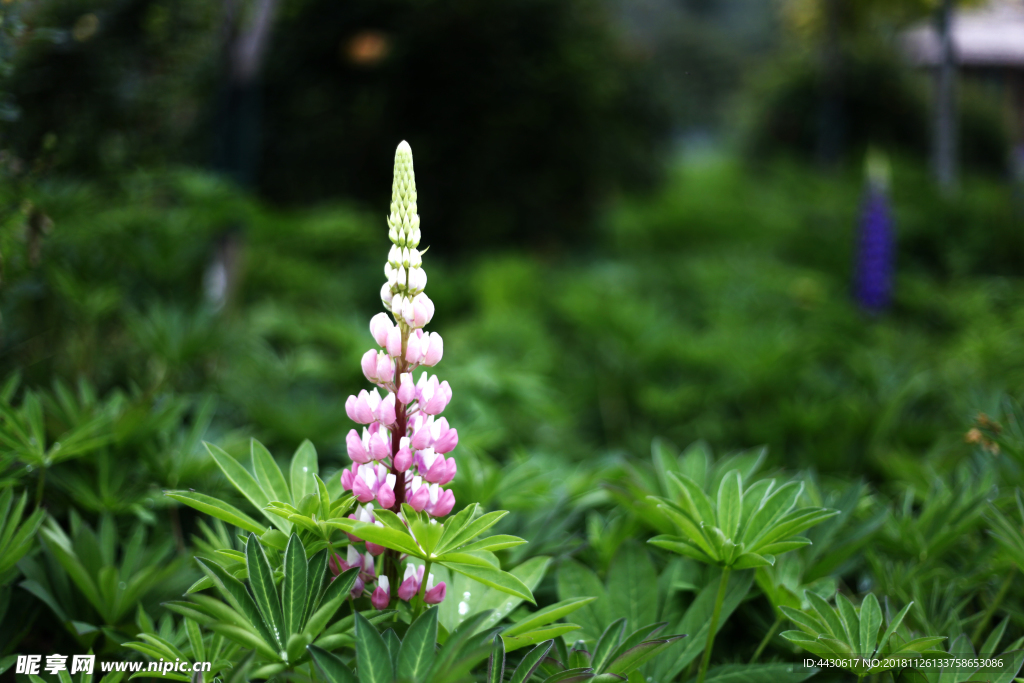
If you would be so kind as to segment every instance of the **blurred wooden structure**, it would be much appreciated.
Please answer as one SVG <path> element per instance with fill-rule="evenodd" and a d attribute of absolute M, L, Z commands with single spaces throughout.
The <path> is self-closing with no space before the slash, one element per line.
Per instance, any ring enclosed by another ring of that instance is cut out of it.
<path fill-rule="evenodd" d="M 1005 99 L 1008 113 L 1012 118 L 1014 140 L 1018 148 L 1024 144 L 1024 0 L 991 0 L 981 6 L 959 9 L 954 12 L 951 24 L 951 34 L 956 63 L 961 75 L 990 85 L 997 88 Z M 903 45 L 910 60 L 916 65 L 934 69 L 940 65 L 942 55 L 940 38 L 933 22 L 909 29 L 903 36 Z"/>

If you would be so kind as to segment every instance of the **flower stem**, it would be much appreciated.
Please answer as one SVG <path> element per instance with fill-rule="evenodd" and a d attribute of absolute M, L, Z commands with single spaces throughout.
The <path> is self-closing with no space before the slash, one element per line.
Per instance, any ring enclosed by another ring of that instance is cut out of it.
<path fill-rule="evenodd" d="M 723 567 L 721 577 L 710 624 L 706 644 L 698 672 L 696 683 L 704 683 L 705 678 L 708 667 L 722 607 L 726 594 L 729 578 L 731 571 L 731 567 Z"/>
<path fill-rule="evenodd" d="M 417 617 L 425 608 L 425 598 L 426 588 L 430 575 L 431 563 L 429 560 L 425 562 L 424 571 L 418 596 L 419 598 L 417 608 Z"/>
<path fill-rule="evenodd" d="M 783 615 L 778 614 L 774 622 L 770 627 L 751 658 L 750 663 L 751 664 L 755 663 L 758 658 L 762 653 L 765 648 L 775 634 L 779 626 L 783 620 Z"/>

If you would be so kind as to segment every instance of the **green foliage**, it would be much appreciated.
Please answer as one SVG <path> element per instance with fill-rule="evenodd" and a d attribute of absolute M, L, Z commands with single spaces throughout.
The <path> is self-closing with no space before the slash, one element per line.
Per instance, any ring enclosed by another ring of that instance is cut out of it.
<path fill-rule="evenodd" d="M 35 545 L 35 535 L 45 518 L 45 510 L 38 508 L 23 519 L 27 501 L 27 491 L 23 491 L 20 497 L 15 499 L 14 488 L 5 488 L 0 495 L 0 589 L 11 583 L 18 574 L 17 564 Z"/>
<path fill-rule="evenodd" d="M 734 569 L 746 569 L 774 564 L 775 556 L 811 544 L 810 540 L 797 534 L 839 512 L 815 507 L 796 507 L 803 488 L 802 483 L 791 482 L 775 487 L 775 480 L 763 479 L 744 488 L 740 470 L 731 470 L 722 477 L 714 504 L 701 486 L 684 474 L 669 471 L 668 476 L 673 493 L 671 498 L 659 498 L 659 507 L 677 528 L 680 536 L 661 535 L 649 540 L 652 544 L 701 562 Z"/>
<path fill-rule="evenodd" d="M 822 658 L 843 659 L 846 663 L 843 667 L 860 676 L 894 668 L 886 661 L 873 666 L 874 660 L 889 657 L 914 657 L 934 652 L 934 647 L 946 638 L 930 636 L 908 639 L 905 628 L 901 634 L 899 630 L 911 605 L 905 607 L 889 621 L 883 631 L 883 614 L 877 598 L 869 592 L 859 608 L 854 606 L 842 593 L 836 593 L 836 608 L 832 607 L 819 595 L 807 591 L 806 598 L 812 604 L 813 612 L 782 607 L 782 612 L 799 627 L 800 631 L 786 631 L 781 636 Z"/>

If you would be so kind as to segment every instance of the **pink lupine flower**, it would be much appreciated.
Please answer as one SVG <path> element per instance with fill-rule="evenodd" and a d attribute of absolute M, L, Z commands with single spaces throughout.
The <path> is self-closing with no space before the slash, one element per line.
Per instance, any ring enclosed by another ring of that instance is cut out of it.
<path fill-rule="evenodd" d="M 419 366 L 432 367 L 441 361 L 444 351 L 441 335 L 422 329 L 434 318 L 434 304 L 424 291 L 428 278 L 422 266 L 420 223 L 416 210 L 416 194 L 411 151 L 404 141 L 396 152 L 395 180 L 388 223 L 391 246 L 384 270 L 386 281 L 380 290 L 381 301 L 388 313 L 379 313 L 370 320 L 369 331 L 380 350 L 372 349 L 362 356 L 360 364 L 366 379 L 384 391 L 383 397 L 377 388 L 348 397 L 345 404 L 346 414 L 354 421 L 365 426 L 361 433 L 351 429 L 345 440 L 352 466 L 341 473 L 341 484 L 362 504 L 350 519 L 383 526 L 371 513 L 375 505 L 398 512 L 400 503 L 407 503 L 415 509 L 437 518 L 450 513 L 456 501 L 453 493 L 440 487 L 451 482 L 457 471 L 455 459 L 443 457 L 458 446 L 458 434 L 441 415 L 453 397 L 449 383 L 423 371 L 416 382 L 412 372 Z M 409 599 L 422 587 L 423 567 L 409 569 L 397 591 L 401 599 Z M 367 551 L 361 566 L 370 565 L 370 573 L 360 573 L 360 580 L 372 588 L 372 558 L 386 549 L 349 535 L 353 542 L 364 543 Z M 379 609 L 388 604 L 391 586 L 384 579 L 373 591 L 372 601 Z M 445 584 L 434 587 L 428 576 L 428 599 L 433 605 L 444 599 Z M 389 559 L 400 561 L 398 552 L 389 551 Z"/>
<path fill-rule="evenodd" d="M 386 346 L 387 337 L 391 329 L 395 328 L 394 324 L 386 313 L 381 312 L 375 315 L 370 322 L 370 329 L 371 333 L 378 345 L 382 348 Z"/>
<path fill-rule="evenodd" d="M 420 588 L 424 571 L 424 565 L 414 565 L 410 562 L 406 567 L 403 579 L 398 591 L 398 597 L 404 601 L 408 601 L 417 594 Z"/>
<path fill-rule="evenodd" d="M 364 354 L 361 360 L 361 366 L 365 377 L 374 384 L 383 385 L 390 383 L 394 379 L 395 369 L 395 365 L 393 360 L 388 354 L 371 349 Z"/>
<path fill-rule="evenodd" d="M 388 331 L 386 341 L 386 349 L 389 355 L 394 358 L 398 358 L 401 356 L 402 342 L 402 330 L 397 325 Z"/>
<path fill-rule="evenodd" d="M 405 405 L 407 405 L 416 399 L 416 386 L 413 381 L 411 373 L 403 373 L 400 377 L 400 381 L 397 395 L 398 401 Z"/>
<path fill-rule="evenodd" d="M 364 464 L 370 461 L 370 455 L 363 441 L 355 429 L 351 429 L 346 437 L 346 441 L 347 451 L 350 458 L 354 463 Z"/>
<path fill-rule="evenodd" d="M 389 605 L 390 599 L 390 583 L 387 576 L 382 575 L 378 579 L 378 584 L 371 597 L 371 602 L 376 610 L 383 610 Z"/>
<path fill-rule="evenodd" d="M 432 493 L 438 493 L 436 502 L 432 502 L 431 507 L 426 511 L 431 515 L 435 517 L 442 517 L 450 513 L 454 506 L 455 502 L 454 493 L 450 490 L 440 490 L 436 483 L 432 488 Z"/>
<path fill-rule="evenodd" d="M 417 397 L 421 411 L 429 415 L 436 415 L 442 412 L 450 401 L 452 396 L 451 389 L 447 381 L 438 382 L 436 375 L 428 375 L 424 372 L 417 383 Z"/>
<path fill-rule="evenodd" d="M 434 306 L 432 302 L 426 294 L 421 292 L 412 299 L 405 298 L 402 303 L 401 314 L 406 323 L 414 329 L 421 328 L 430 322 L 434 313 Z"/>
<path fill-rule="evenodd" d="M 420 476 L 415 475 L 407 477 L 406 488 L 406 501 L 412 508 L 418 512 L 423 511 L 430 502 L 429 487 L 425 484 Z"/>
<path fill-rule="evenodd" d="M 394 394 L 390 394 L 382 400 L 376 388 L 371 391 L 361 390 L 358 396 L 349 396 L 345 403 L 346 412 L 350 419 L 361 424 L 369 424 L 376 421 L 388 426 L 394 423 L 396 419 Z"/>
<path fill-rule="evenodd" d="M 357 598 L 362 596 L 367 581 L 372 581 L 375 575 L 372 555 L 363 556 L 359 554 L 352 545 L 347 547 L 347 560 L 342 560 L 339 554 L 334 554 L 329 560 L 329 567 L 333 575 L 332 581 L 342 573 L 354 567 L 358 567 L 360 571 L 356 579 L 351 592 L 351 598 Z"/>
<path fill-rule="evenodd" d="M 350 430 L 346 437 L 346 444 L 349 457 L 355 463 L 365 464 L 373 460 L 382 460 L 390 455 L 390 446 L 387 433 L 381 427 L 379 423 L 374 423 L 364 430 L 361 438 L 355 429 Z"/>
<path fill-rule="evenodd" d="M 410 446 L 410 441 L 409 437 L 402 437 L 399 442 L 400 447 L 398 451 L 394 456 L 393 461 L 393 466 L 396 471 L 400 473 L 407 471 L 414 461 L 414 454 L 413 450 Z"/>
<path fill-rule="evenodd" d="M 342 475 L 342 484 L 345 490 L 350 490 L 359 502 L 367 503 L 375 499 L 382 508 L 391 508 L 395 502 L 394 488 L 396 480 L 396 475 L 390 473 L 385 465 L 379 464 L 354 464 L 351 470 L 346 470 Z"/>
<path fill-rule="evenodd" d="M 439 604 L 446 598 L 446 586 L 445 582 L 440 582 L 437 586 L 431 587 L 432 580 L 433 576 L 431 574 L 428 578 L 427 589 L 424 598 L 425 604 Z"/>
<path fill-rule="evenodd" d="M 447 454 L 458 445 L 458 435 L 457 430 L 450 428 L 447 419 L 442 417 L 435 420 L 434 416 L 416 415 L 410 423 L 409 431 L 413 433 L 411 445 L 416 451 L 431 447 L 438 453 Z"/>
<path fill-rule="evenodd" d="M 457 468 L 454 458 L 446 459 L 436 452 L 434 448 L 427 448 L 417 452 L 417 463 L 419 471 L 426 481 L 443 485 L 449 483 L 455 476 Z"/>
<path fill-rule="evenodd" d="M 421 330 L 416 330 L 409 336 L 405 358 L 408 362 L 414 365 L 432 366 L 437 364 L 443 356 L 443 341 L 440 335 L 435 332 L 425 333 Z"/>

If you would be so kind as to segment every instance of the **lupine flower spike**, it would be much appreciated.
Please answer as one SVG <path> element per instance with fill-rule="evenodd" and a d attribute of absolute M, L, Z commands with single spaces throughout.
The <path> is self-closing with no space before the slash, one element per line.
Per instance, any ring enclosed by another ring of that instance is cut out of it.
<path fill-rule="evenodd" d="M 364 377 L 376 387 L 348 398 L 344 407 L 349 418 L 364 428 L 348 432 L 346 444 L 352 466 L 341 474 L 341 484 L 362 504 L 351 518 L 380 525 L 373 516 L 374 505 L 401 514 L 402 503 L 434 517 L 445 517 L 455 506 L 454 493 L 441 487 L 450 483 L 457 473 L 456 459 L 443 457 L 458 445 L 458 434 L 441 415 L 453 397 L 449 383 L 423 370 L 413 376 L 420 367 L 434 367 L 443 357 L 443 341 L 439 333 L 423 331 L 434 315 L 434 305 L 425 292 L 427 280 L 419 247 L 421 235 L 411 148 L 404 140 L 396 150 L 392 198 L 388 219 L 389 237 L 393 245 L 384 268 L 385 282 L 380 291 L 384 311 L 373 316 L 368 329 L 378 348 L 367 349 L 360 360 Z M 353 555 L 346 561 L 332 557 L 331 566 L 336 575 L 361 557 L 361 568 L 369 561 L 371 572 L 361 571 L 358 594 L 362 595 L 371 581 L 378 581 L 370 599 L 376 609 L 385 609 L 391 600 L 391 583 L 386 576 L 375 577 L 372 573 L 373 556 L 385 551 L 381 547 L 368 542 L 365 556 Z M 421 590 L 424 567 L 407 566 L 396 597 L 407 602 Z M 434 586 L 431 574 L 425 587 L 424 600 L 428 605 L 443 602 L 447 590 L 444 581 Z"/>
<path fill-rule="evenodd" d="M 888 307 L 891 298 L 893 259 L 893 229 L 888 188 L 889 182 L 888 164 L 879 153 L 871 152 L 867 161 L 867 183 L 858 237 L 855 282 L 855 296 L 861 307 L 871 313 L 878 313 Z"/>

